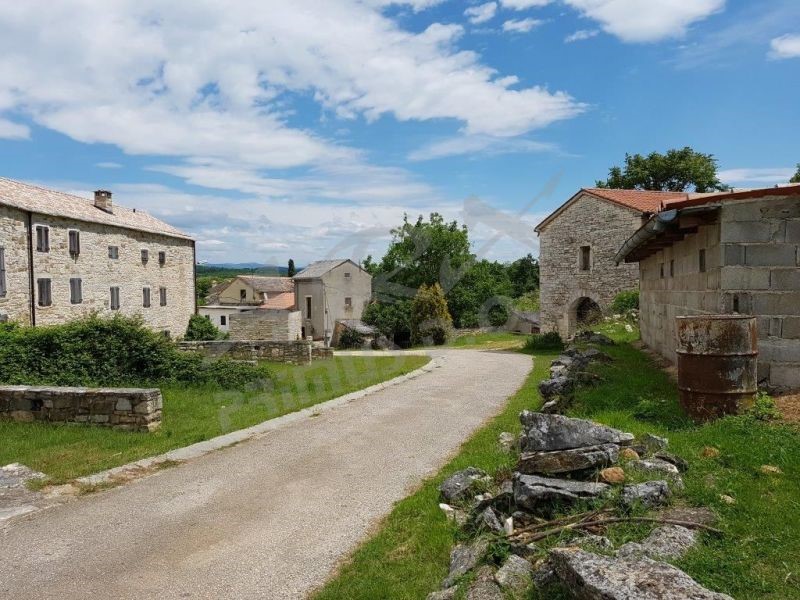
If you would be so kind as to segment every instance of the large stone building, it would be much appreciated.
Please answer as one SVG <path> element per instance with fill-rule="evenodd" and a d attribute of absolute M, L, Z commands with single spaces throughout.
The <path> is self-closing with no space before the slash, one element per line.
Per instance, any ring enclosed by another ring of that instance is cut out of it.
<path fill-rule="evenodd" d="M 195 260 L 195 243 L 189 236 L 146 213 L 113 204 L 111 192 L 96 191 L 94 201 L 0 177 L 0 319 L 31 325 L 57 324 L 93 313 L 141 315 L 149 326 L 174 336 L 182 335 L 195 308 L 194 268 Z"/>
<path fill-rule="evenodd" d="M 296 306 L 302 313 L 302 335 L 330 343 L 336 322 L 340 320 L 357 320 L 361 318 L 363 310 L 370 300 L 372 291 L 372 276 L 350 259 L 335 259 L 314 262 L 294 276 L 295 286 Z"/>
<path fill-rule="evenodd" d="M 664 201 L 687 197 L 682 193 L 588 188 L 580 190 L 536 227 L 540 243 L 540 257 L 541 303 L 540 326 L 542 331 L 558 331 L 563 337 L 572 334 L 580 322 L 591 318 L 594 313 L 606 309 L 619 292 L 638 288 L 638 270 L 635 265 L 617 264 L 614 259 L 618 250 L 628 237 L 641 226 L 643 221 L 658 210 Z"/>
<path fill-rule="evenodd" d="M 759 382 L 773 389 L 800 389 L 800 184 L 766 189 L 713 194 L 693 194 L 665 203 L 662 212 L 652 217 L 623 244 L 616 257 L 617 262 L 638 263 L 641 275 L 640 322 L 642 341 L 672 362 L 676 361 L 677 335 L 676 316 L 740 313 L 757 316 L 759 339 Z"/>

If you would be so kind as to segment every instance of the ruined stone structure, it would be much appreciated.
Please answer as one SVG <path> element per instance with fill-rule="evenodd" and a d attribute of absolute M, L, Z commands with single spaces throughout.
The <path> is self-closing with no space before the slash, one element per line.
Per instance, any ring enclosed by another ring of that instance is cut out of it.
<path fill-rule="evenodd" d="M 641 275 L 640 322 L 642 341 L 672 362 L 676 361 L 676 316 L 711 314 L 744 314 L 757 316 L 759 335 L 759 382 L 775 389 L 800 389 L 800 185 L 708 195 L 699 194 L 665 204 L 664 211 L 650 220 L 629 239 L 617 255 L 617 260 L 640 264 Z"/>
<path fill-rule="evenodd" d="M 638 270 L 632 265 L 614 263 L 614 258 L 619 248 L 628 237 L 641 226 L 643 219 L 657 211 L 664 200 L 687 197 L 682 193 L 597 189 L 582 189 L 536 227 L 540 243 L 540 257 L 541 303 L 540 326 L 542 331 L 557 331 L 565 337 L 573 333 L 581 320 L 589 319 L 594 312 L 605 310 L 619 292 L 638 288 Z"/>
<path fill-rule="evenodd" d="M 323 359 L 332 357 L 332 352 L 318 352 L 313 343 L 307 340 L 287 341 L 281 342 L 256 340 L 250 341 L 244 340 L 238 341 L 225 340 L 221 341 L 205 341 L 179 342 L 178 345 L 181 350 L 200 353 L 213 358 L 227 357 L 236 360 L 264 360 L 302 365 L 308 364 L 314 359 L 318 358 Z"/>
<path fill-rule="evenodd" d="M 195 311 L 194 275 L 194 241 L 183 233 L 146 213 L 114 205 L 110 191 L 96 191 L 94 201 L 6 179 L 0 177 L 0 317 L 26 325 L 47 325 L 61 323 L 93 313 L 139 315 L 153 328 L 176 336 L 184 333 L 190 317 Z"/>

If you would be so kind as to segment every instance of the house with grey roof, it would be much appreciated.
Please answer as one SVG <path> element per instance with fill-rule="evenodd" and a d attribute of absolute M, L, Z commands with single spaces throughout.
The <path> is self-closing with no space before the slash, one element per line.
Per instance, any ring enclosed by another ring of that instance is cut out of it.
<path fill-rule="evenodd" d="M 196 307 L 194 278 L 195 242 L 190 236 L 144 212 L 114 204 L 110 191 L 99 190 L 89 199 L 5 178 L 0 178 L 0 320 L 35 326 L 61 323 L 93 313 L 139 315 L 154 329 L 173 335 L 182 335 Z"/>
<path fill-rule="evenodd" d="M 360 320 L 365 306 L 370 302 L 372 291 L 372 276 L 359 265 L 350 259 L 332 259 L 313 262 L 294 276 L 296 306 L 302 313 L 302 335 L 330 344 L 337 321 Z"/>
<path fill-rule="evenodd" d="M 295 283 L 292 278 L 285 277 L 255 276 L 241 275 L 231 280 L 214 286 L 206 299 L 206 304 L 198 309 L 199 314 L 207 317 L 216 327 L 222 331 L 228 332 L 232 318 L 236 315 L 261 309 L 265 309 L 277 311 L 293 311 L 296 303 L 294 292 Z"/>

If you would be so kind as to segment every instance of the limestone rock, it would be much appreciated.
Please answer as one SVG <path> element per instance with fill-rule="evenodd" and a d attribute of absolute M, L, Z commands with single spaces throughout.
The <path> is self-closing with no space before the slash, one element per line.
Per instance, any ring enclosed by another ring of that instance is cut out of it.
<path fill-rule="evenodd" d="M 559 398 L 571 397 L 574 390 L 574 381 L 564 375 L 558 375 L 550 379 L 540 382 L 538 389 L 543 399 L 548 400 Z"/>
<path fill-rule="evenodd" d="M 449 505 L 444 503 L 440 503 L 439 507 L 444 513 L 446 517 L 456 523 L 457 525 L 462 526 L 467 522 L 467 517 L 466 513 L 462 510 L 453 507 Z"/>
<path fill-rule="evenodd" d="M 668 439 L 648 433 L 636 439 L 637 443 L 645 447 L 650 454 L 667 449 L 668 443 Z"/>
<path fill-rule="evenodd" d="M 499 584 L 502 589 L 510 592 L 515 595 L 520 595 L 526 591 L 532 584 L 533 567 L 528 561 L 516 555 L 511 554 L 501 568 L 495 573 L 495 581 Z"/>
<path fill-rule="evenodd" d="M 644 556 L 655 559 L 678 559 L 685 555 L 697 542 L 697 532 L 682 526 L 674 525 L 666 525 L 655 528 L 642 542 L 629 542 L 620 547 L 618 553 L 619 557 Z"/>
<path fill-rule="evenodd" d="M 677 467 L 673 464 L 664 460 L 656 458 L 650 458 L 631 461 L 629 464 L 630 467 L 643 471 L 652 472 L 665 475 L 672 477 L 678 477 L 680 473 Z"/>
<path fill-rule="evenodd" d="M 736 499 L 729 495 L 723 494 L 719 495 L 720 500 L 729 505 L 733 505 L 736 504 Z"/>
<path fill-rule="evenodd" d="M 711 508 L 703 507 L 672 507 L 661 511 L 657 514 L 664 519 L 683 521 L 705 525 L 710 525 L 717 521 L 717 516 Z"/>
<path fill-rule="evenodd" d="M 491 507 L 486 507 L 481 514 L 478 523 L 493 532 L 497 533 L 501 533 L 505 530 L 504 526 L 500 521 L 494 511 Z"/>
<path fill-rule="evenodd" d="M 609 489 L 608 485 L 601 483 L 576 481 L 561 479 L 547 478 L 534 475 L 517 474 L 514 484 L 514 498 L 517 506 L 530 510 L 534 510 L 540 507 L 543 503 L 558 502 L 569 504 L 581 499 L 597 498 L 605 494 Z"/>
<path fill-rule="evenodd" d="M 654 458 L 662 460 L 672 464 L 681 472 L 684 472 L 688 470 L 689 466 L 688 462 L 684 459 L 676 455 L 663 451 L 659 451 L 654 454 Z"/>
<path fill-rule="evenodd" d="M 609 484 L 622 484 L 625 480 L 625 473 L 623 469 L 619 467 L 611 467 L 603 469 L 599 473 L 599 477 L 602 482 Z"/>
<path fill-rule="evenodd" d="M 598 549 L 609 550 L 613 550 L 614 546 L 610 539 L 604 536 L 589 533 L 585 533 L 570 541 L 570 546 L 577 546 L 585 549 L 587 547 L 594 547 Z"/>
<path fill-rule="evenodd" d="M 469 467 L 454 474 L 445 480 L 439 487 L 440 492 L 447 502 L 451 503 L 456 502 L 460 502 L 472 496 L 477 486 L 482 482 L 488 483 L 492 480 L 485 471 L 473 467 Z"/>
<path fill-rule="evenodd" d="M 572 342 L 578 342 L 591 343 L 601 345 L 612 346 L 616 343 L 611 339 L 603 334 L 598 333 L 586 330 L 588 331 L 582 331 L 574 335 L 571 339 Z"/>
<path fill-rule="evenodd" d="M 546 452 L 558 450 L 564 450 L 606 444 L 617 444 L 626 445 L 633 440 L 633 435 L 583 419 L 576 419 L 554 414 L 547 414 L 524 411 L 519 415 L 524 431 L 521 440 L 521 451 L 526 452 Z"/>
<path fill-rule="evenodd" d="M 575 548 L 558 548 L 551 551 L 550 556 L 555 571 L 559 579 L 575 597 L 587 600 L 733 600 L 729 596 L 711 591 L 703 587 L 684 572 L 668 564 L 644 557 L 636 558 L 614 558 L 597 555 Z"/>
<path fill-rule="evenodd" d="M 452 587 L 455 583 L 457 579 L 464 575 L 475 567 L 483 557 L 488 548 L 488 540 L 480 539 L 471 544 L 459 544 L 451 551 L 450 558 L 450 567 L 448 576 L 444 581 L 442 587 L 444 589 Z"/>
<path fill-rule="evenodd" d="M 470 585 L 467 591 L 466 598 L 468 600 L 505 600 L 505 595 L 496 583 L 488 581 L 477 581 Z"/>
<path fill-rule="evenodd" d="M 553 568 L 553 564 L 549 559 L 545 560 L 535 568 L 532 576 L 533 580 L 533 584 L 537 589 L 541 589 L 551 585 L 557 581 L 557 576 Z"/>
<path fill-rule="evenodd" d="M 620 458 L 624 460 L 639 460 L 640 456 L 634 449 L 629 447 L 621 448 L 620 454 Z"/>
<path fill-rule="evenodd" d="M 615 444 L 605 444 L 596 446 L 546 452 L 526 452 L 521 455 L 516 470 L 525 474 L 542 474 L 546 475 L 571 472 L 608 466 L 616 462 L 619 455 L 619 447 Z"/>
<path fill-rule="evenodd" d="M 498 443 L 501 448 L 504 452 L 511 452 L 516 447 L 517 439 L 515 435 L 509 432 L 501 432 L 498 437 Z"/>
<path fill-rule="evenodd" d="M 454 586 L 440 591 L 429 593 L 425 600 L 454 600 L 458 589 L 456 586 Z"/>
<path fill-rule="evenodd" d="M 656 480 L 638 484 L 624 486 L 620 498 L 621 503 L 623 507 L 629 509 L 638 503 L 649 508 L 653 508 L 667 503 L 671 495 L 667 482 L 663 480 Z"/>

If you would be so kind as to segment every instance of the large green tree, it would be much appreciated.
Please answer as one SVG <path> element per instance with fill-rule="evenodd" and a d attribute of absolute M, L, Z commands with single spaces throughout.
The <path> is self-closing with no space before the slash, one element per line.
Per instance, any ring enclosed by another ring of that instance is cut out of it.
<path fill-rule="evenodd" d="M 508 267 L 508 274 L 511 282 L 513 297 L 518 298 L 539 288 L 540 280 L 539 265 L 537 260 L 530 253 L 524 257 L 513 261 Z"/>
<path fill-rule="evenodd" d="M 603 188 L 634 189 L 644 190 L 708 192 L 729 189 L 717 177 L 717 162 L 713 155 L 698 152 L 687 146 L 681 149 L 671 149 L 664 154 L 653 152 L 646 156 L 639 154 L 626 154 L 624 167 L 614 166 L 610 168 L 608 178 L 604 181 L 597 181 L 597 186 Z"/>
<path fill-rule="evenodd" d="M 513 287 L 509 274 L 509 269 L 503 264 L 486 260 L 481 260 L 471 264 L 447 294 L 447 302 L 456 327 L 473 327 L 490 325 L 497 326 L 504 324 L 508 319 L 507 308 L 508 300 L 513 292 Z"/>
<path fill-rule="evenodd" d="M 445 343 L 450 333 L 453 323 L 443 289 L 437 282 L 432 285 L 424 285 L 420 286 L 416 295 L 411 303 L 411 312 L 410 317 L 413 344 L 430 344 L 441 345 Z"/>
<path fill-rule="evenodd" d="M 797 166 L 797 170 L 795 174 L 790 178 L 789 183 L 800 183 L 800 163 L 798 163 Z"/>

